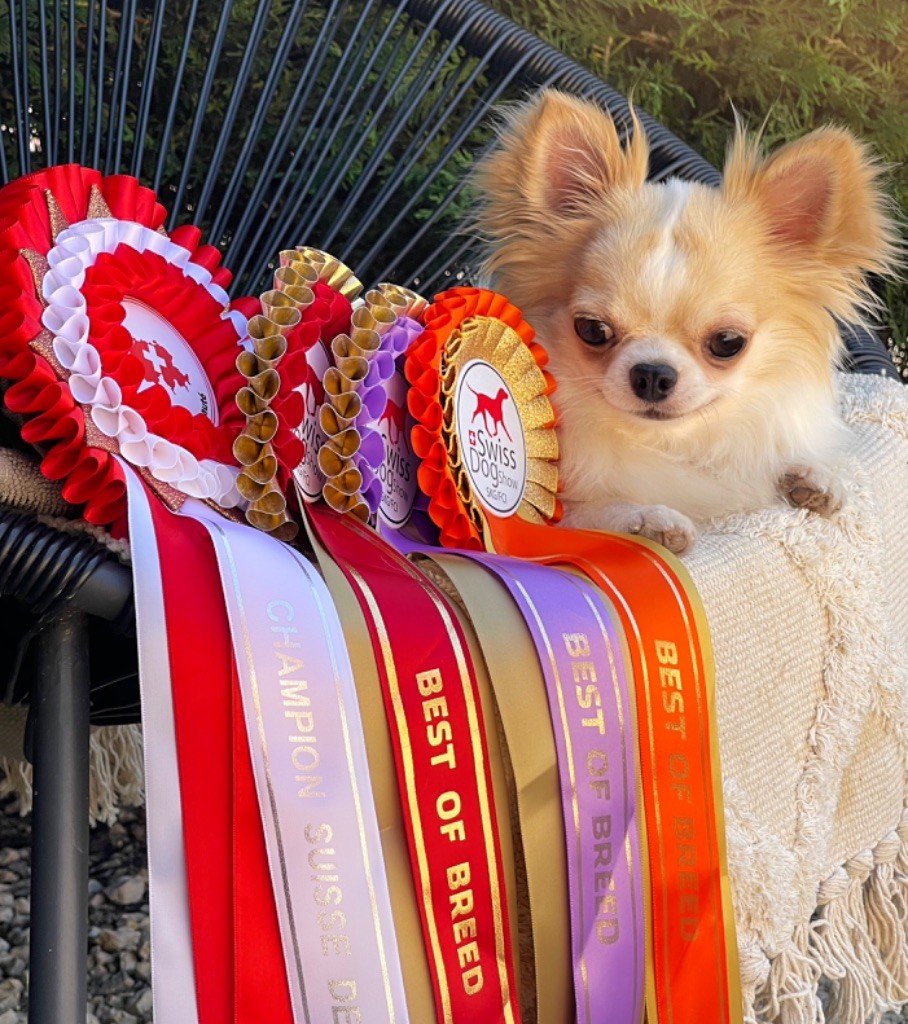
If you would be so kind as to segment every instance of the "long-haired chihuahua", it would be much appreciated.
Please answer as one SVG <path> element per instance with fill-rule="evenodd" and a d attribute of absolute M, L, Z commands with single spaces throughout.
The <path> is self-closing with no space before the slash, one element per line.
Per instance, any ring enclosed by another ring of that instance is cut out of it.
<path fill-rule="evenodd" d="M 693 543 L 697 526 L 716 516 L 764 507 L 780 499 L 825 515 L 835 513 L 844 498 L 834 465 L 847 433 L 837 414 L 836 369 L 843 347 L 834 317 L 854 322 L 875 305 L 864 274 L 892 272 L 898 257 L 897 233 L 880 182 L 880 166 L 848 131 L 824 127 L 764 158 L 758 142 L 739 129 L 729 149 L 721 188 L 677 180 L 648 183 L 648 144 L 638 121 L 623 145 L 613 120 L 592 103 L 546 90 L 510 113 L 497 147 L 480 165 L 476 178 L 483 202 L 477 220 L 489 244 L 487 267 L 495 286 L 520 307 L 548 350 L 556 379 L 566 525 L 644 534 L 680 554 Z"/>

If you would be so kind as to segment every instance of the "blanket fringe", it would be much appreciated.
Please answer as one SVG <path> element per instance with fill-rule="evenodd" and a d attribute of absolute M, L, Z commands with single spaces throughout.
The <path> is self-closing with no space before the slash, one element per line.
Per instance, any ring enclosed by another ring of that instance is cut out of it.
<path fill-rule="evenodd" d="M 745 1024 L 865 1024 L 879 1021 L 885 1012 L 899 1010 L 908 1000 L 908 813 L 905 809 L 897 829 L 886 835 L 873 849 L 862 850 L 819 885 L 816 910 L 810 923 L 799 926 L 786 947 L 769 952 L 754 946 L 740 949 Z"/>
<path fill-rule="evenodd" d="M 144 777 L 141 728 L 135 725 L 92 728 L 90 739 L 90 773 L 89 818 L 92 826 L 100 822 L 112 824 L 116 821 L 121 807 L 142 805 L 144 798 Z M 0 797 L 17 796 L 19 813 L 23 815 L 30 813 L 32 805 L 32 767 L 26 761 L 0 756 Z"/>

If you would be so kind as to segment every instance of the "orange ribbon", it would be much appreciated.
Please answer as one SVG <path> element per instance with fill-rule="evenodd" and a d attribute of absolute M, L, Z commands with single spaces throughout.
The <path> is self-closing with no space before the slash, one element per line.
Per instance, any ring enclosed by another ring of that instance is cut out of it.
<path fill-rule="evenodd" d="M 725 855 L 718 753 L 715 744 L 712 653 L 702 610 L 691 602 L 692 586 L 681 564 L 656 545 L 616 535 L 587 531 L 543 528 L 514 517 L 506 519 L 488 518 L 492 545 L 499 553 L 578 568 L 603 590 L 617 609 L 628 640 L 636 692 L 639 748 L 652 893 L 648 994 L 650 1020 L 664 1022 L 740 1022 L 737 953 Z"/>

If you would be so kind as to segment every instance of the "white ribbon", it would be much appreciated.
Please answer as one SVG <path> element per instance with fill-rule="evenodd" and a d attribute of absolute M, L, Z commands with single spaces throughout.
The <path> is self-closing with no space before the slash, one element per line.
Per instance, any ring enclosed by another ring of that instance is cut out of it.
<path fill-rule="evenodd" d="M 223 519 L 199 503 L 187 502 L 182 511 L 204 522 L 213 540 L 221 574 L 239 674 L 246 725 L 277 907 L 295 1021 L 317 1024 L 339 1019 L 405 1024 L 408 1018 L 376 814 L 371 793 L 365 746 L 352 670 L 338 617 L 325 583 L 299 553 L 271 537 Z"/>
<path fill-rule="evenodd" d="M 156 1024 L 198 1024 L 183 836 L 181 796 L 178 768 L 167 633 L 161 571 L 157 542 L 145 488 L 130 466 L 121 460 L 126 479 L 139 663 L 140 693 L 144 748 L 151 945 L 151 984 Z"/>

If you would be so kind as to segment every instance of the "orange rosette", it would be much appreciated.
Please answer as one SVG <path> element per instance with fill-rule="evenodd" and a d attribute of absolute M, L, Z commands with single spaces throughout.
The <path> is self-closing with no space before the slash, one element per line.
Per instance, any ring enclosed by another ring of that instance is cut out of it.
<path fill-rule="evenodd" d="M 152 191 L 126 175 L 107 176 L 74 164 L 35 173 L 0 189 L 0 375 L 11 382 L 4 397 L 7 408 L 23 419 L 22 437 L 42 452 L 42 472 L 63 483 L 64 498 L 83 507 L 85 520 L 121 529 L 125 508 L 125 484 L 117 455 L 134 465 L 144 478 L 174 505 L 190 495 L 228 508 L 242 503 L 230 450 L 243 421 L 233 401 L 240 380 L 234 364 L 245 321 L 229 312 L 226 288 L 231 278 L 214 247 L 200 245 L 200 231 L 190 226 L 167 235 L 162 226 L 166 213 Z"/>
<path fill-rule="evenodd" d="M 519 310 L 502 295 L 482 288 L 454 288 L 439 295 L 424 314 L 425 330 L 409 349 L 404 370 L 409 385 L 408 407 L 416 422 L 411 434 L 414 451 L 421 461 L 417 473 L 419 486 L 429 499 L 429 517 L 439 527 L 442 545 L 472 550 L 484 550 L 499 523 L 514 515 L 538 524 L 556 522 L 561 516 L 557 471 L 558 445 L 554 430 L 555 414 L 549 398 L 556 386 L 546 369 L 547 355 Z"/>

